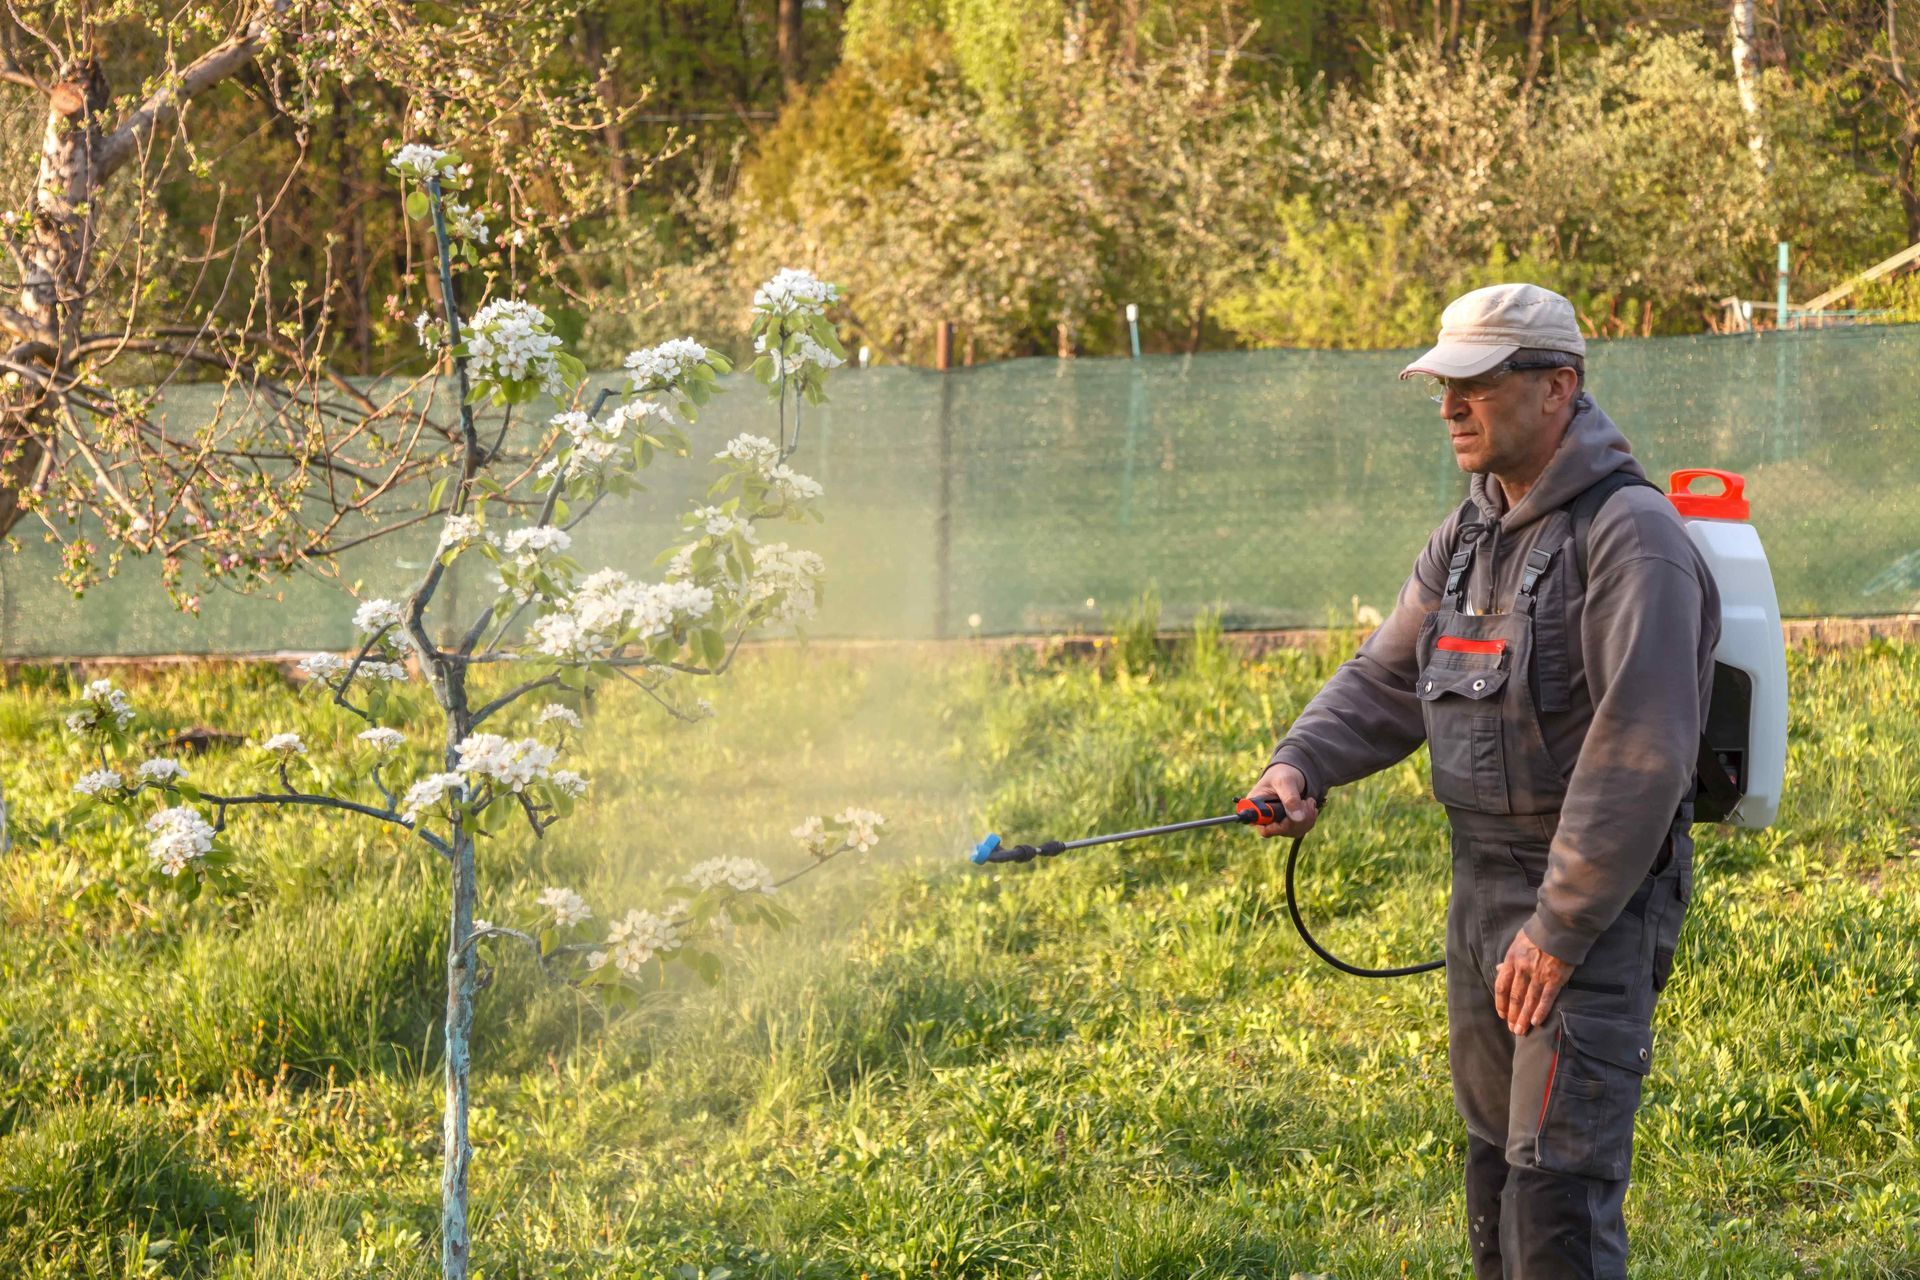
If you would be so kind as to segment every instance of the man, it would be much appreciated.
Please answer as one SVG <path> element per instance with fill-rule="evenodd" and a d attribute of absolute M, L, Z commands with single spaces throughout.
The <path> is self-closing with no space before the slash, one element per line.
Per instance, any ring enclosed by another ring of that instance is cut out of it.
<path fill-rule="evenodd" d="M 1627 1241 L 1622 1211 L 1642 1081 L 1651 1064 L 1651 1021 L 1691 892 L 1693 776 L 1719 632 L 1718 590 L 1667 497 L 1646 485 L 1603 486 L 1582 546 L 1573 537 L 1575 500 L 1617 471 L 1645 479 L 1626 439 L 1584 390 L 1584 343 L 1567 299 L 1530 284 L 1475 289 L 1445 308 L 1438 343 L 1399 375 L 1430 377 L 1458 466 L 1471 474 L 1469 500 L 1429 538 L 1390 615 L 1302 711 L 1252 793 L 1280 798 L 1289 821 L 1257 828 L 1264 837 L 1301 835 L 1313 826 L 1327 791 L 1388 766 L 1429 741 L 1433 789 L 1452 825 L 1452 886 L 1445 945 L 1451 1071 L 1457 1107 L 1467 1126 L 1466 1202 L 1472 1259 L 1478 1280 L 1626 1276 Z"/>

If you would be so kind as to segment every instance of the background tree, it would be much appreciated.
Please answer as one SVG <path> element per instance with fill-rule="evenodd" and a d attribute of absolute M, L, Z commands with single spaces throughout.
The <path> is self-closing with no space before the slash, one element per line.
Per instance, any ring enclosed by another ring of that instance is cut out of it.
<path fill-rule="evenodd" d="M 216 579 L 241 581 L 298 566 L 421 517 L 394 499 L 459 439 L 453 420 L 406 376 L 424 368 L 391 340 L 410 330 L 394 294 L 381 303 L 373 282 L 414 279 L 416 240 L 368 194 L 393 182 L 375 178 L 386 119 L 456 137 L 488 174 L 487 185 L 448 210 L 472 243 L 506 250 L 499 264 L 475 255 L 458 269 L 488 275 L 504 267 L 527 285 L 577 300 L 594 263 L 578 233 L 643 178 L 655 156 L 630 156 L 618 183 L 584 160 L 616 118 L 574 57 L 575 11 L 565 0 L 474 4 L 451 12 L 386 1 L 244 0 L 181 12 L 151 4 L 50 3 L 12 6 L 0 23 L 0 76 L 10 87 L 8 115 L 38 146 L 11 145 L 3 226 L 14 304 L 1 306 L 0 531 L 33 513 L 62 541 L 65 581 L 80 589 L 103 569 L 96 536 L 118 550 L 159 556 L 175 595 L 190 557 Z M 221 390 L 173 411 L 175 389 L 191 380 L 213 380 Z M 349 382 L 347 372 L 387 374 L 387 382 Z"/>

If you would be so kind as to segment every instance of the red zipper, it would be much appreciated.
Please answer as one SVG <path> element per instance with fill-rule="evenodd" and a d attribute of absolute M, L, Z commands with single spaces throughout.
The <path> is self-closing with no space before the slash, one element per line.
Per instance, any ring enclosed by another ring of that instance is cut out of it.
<path fill-rule="evenodd" d="M 1556 1027 L 1555 1040 L 1555 1051 L 1551 1062 L 1539 1118 L 1536 1124 L 1536 1134 L 1544 1133 L 1544 1121 L 1547 1111 L 1555 1076 L 1557 1072 L 1557 1064 L 1560 1053 L 1561 1030 Z"/>
<path fill-rule="evenodd" d="M 1442 636 L 1437 641 L 1436 648 L 1443 651 L 1485 654 L 1503 654 L 1508 646 L 1504 639 L 1484 640 L 1475 640 L 1452 636 Z"/>

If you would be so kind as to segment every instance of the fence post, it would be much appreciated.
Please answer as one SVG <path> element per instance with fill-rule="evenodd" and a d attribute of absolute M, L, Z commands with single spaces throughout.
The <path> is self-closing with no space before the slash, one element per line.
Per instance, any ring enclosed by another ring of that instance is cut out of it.
<path fill-rule="evenodd" d="M 1126 320 L 1128 325 L 1132 359 L 1138 361 L 1141 357 L 1138 323 L 1138 314 L 1139 310 L 1137 304 L 1127 303 L 1125 310 Z"/>
<path fill-rule="evenodd" d="M 951 321 L 940 321 L 936 336 L 936 368 L 941 372 L 938 429 L 939 446 L 938 469 L 938 496 L 935 520 L 935 576 L 934 633 L 935 639 L 945 639 L 949 633 L 951 598 L 951 528 L 953 451 L 951 415 L 954 383 L 951 375 L 954 326 Z"/>
<path fill-rule="evenodd" d="M 1777 248 L 1777 294 L 1776 327 L 1781 330 L 1788 329 L 1790 322 L 1789 284 L 1789 242 L 1779 242 Z"/>

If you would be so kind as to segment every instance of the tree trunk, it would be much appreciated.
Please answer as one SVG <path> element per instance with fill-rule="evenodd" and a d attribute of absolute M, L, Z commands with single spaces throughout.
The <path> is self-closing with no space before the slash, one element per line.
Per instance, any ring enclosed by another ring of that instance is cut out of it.
<path fill-rule="evenodd" d="M 70 67 L 66 82 L 56 85 L 52 93 L 34 195 L 34 222 L 23 246 L 27 265 L 19 305 L 35 331 L 21 337 L 49 348 L 41 355 L 57 359 L 64 339 L 76 331 L 83 308 L 93 236 L 94 157 L 102 141 L 98 114 L 107 104 L 108 87 L 97 61 Z"/>
<path fill-rule="evenodd" d="M 455 826 L 447 985 L 442 1195 L 442 1280 L 467 1280 L 471 1263 L 471 1243 L 469 1218 L 469 1170 L 472 1154 L 469 1132 L 471 1051 L 474 987 L 474 947 L 468 940 L 472 932 L 475 900 L 475 842 L 462 823 Z M 465 735 L 449 715 L 448 768 L 457 762 L 457 753 L 450 747 Z M 463 672 L 452 678 L 464 680 Z"/>
<path fill-rule="evenodd" d="M 801 85 L 802 30 L 804 12 L 801 0 L 776 0 L 777 8 L 776 49 L 777 59 L 785 93 L 791 97 Z"/>
<path fill-rule="evenodd" d="M 1742 110 L 1747 125 L 1749 154 L 1758 169 L 1764 176 L 1769 170 L 1765 132 L 1758 96 L 1759 61 L 1755 45 L 1756 31 L 1756 0 L 1731 0 L 1729 26 L 1730 49 L 1734 74 Z"/>
<path fill-rule="evenodd" d="M 1547 0 L 1531 0 L 1526 45 L 1526 58 L 1521 90 L 1523 94 L 1529 92 L 1537 77 L 1543 59 L 1546 30 L 1553 17 Z"/>
<path fill-rule="evenodd" d="M 1909 243 L 1920 242 L 1920 182 L 1916 182 L 1916 151 L 1920 149 L 1920 122 L 1908 124 L 1896 145 L 1897 157 L 1897 188 L 1906 220 L 1906 234 Z"/>
<path fill-rule="evenodd" d="M 9 361 L 57 368 L 83 317 L 93 238 L 94 160 L 103 139 L 99 115 L 108 102 L 109 88 L 97 61 L 71 64 L 51 92 L 32 204 L 33 222 L 19 249 L 24 268 L 17 309 L 5 308 L 4 325 L 13 339 L 4 352 Z M 17 404 L 0 408 L 0 535 L 8 531 L 21 519 L 26 489 L 37 480 L 48 457 L 44 441 L 52 429 L 45 405 Z"/>

